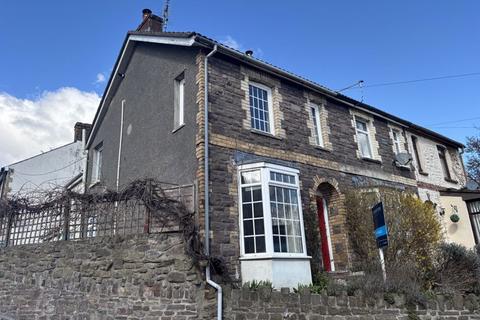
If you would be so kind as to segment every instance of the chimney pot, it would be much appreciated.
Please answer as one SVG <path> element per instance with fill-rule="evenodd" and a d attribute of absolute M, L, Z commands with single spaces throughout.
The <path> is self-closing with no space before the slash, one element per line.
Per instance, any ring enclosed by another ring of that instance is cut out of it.
<path fill-rule="evenodd" d="M 151 17 L 152 11 L 150 9 L 146 8 L 147 9 L 143 9 L 142 12 L 142 18 L 145 19 L 149 17 L 150 15 Z"/>

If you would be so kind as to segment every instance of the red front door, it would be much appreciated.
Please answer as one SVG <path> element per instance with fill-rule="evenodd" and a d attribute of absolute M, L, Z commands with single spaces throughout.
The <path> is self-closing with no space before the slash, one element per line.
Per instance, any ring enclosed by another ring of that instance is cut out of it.
<path fill-rule="evenodd" d="M 317 210 L 319 225 L 321 245 L 322 255 L 323 264 L 324 270 L 328 272 L 331 271 L 331 260 L 328 241 L 326 221 L 325 220 L 324 203 L 323 198 L 317 197 L 316 201 L 317 203 Z"/>

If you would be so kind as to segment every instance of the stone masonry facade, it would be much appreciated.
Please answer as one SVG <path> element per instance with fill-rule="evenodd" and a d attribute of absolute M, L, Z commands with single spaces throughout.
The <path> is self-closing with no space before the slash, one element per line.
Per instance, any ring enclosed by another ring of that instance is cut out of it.
<path fill-rule="evenodd" d="M 25 245 L 0 249 L 0 320 L 104 320 L 166 320 L 215 319 L 215 291 L 205 286 L 205 281 L 192 265 L 192 261 L 183 253 L 181 236 L 175 232 L 167 234 L 132 236 L 124 238 L 116 237 L 106 237 L 83 241 L 63 241 L 33 245 Z M 293 293 L 287 288 L 273 291 L 265 286 L 253 291 L 247 288 L 238 289 L 224 284 L 223 305 L 223 317 L 227 320 L 244 320 L 248 319 L 279 320 L 290 319 L 301 320 L 398 319 L 437 319 L 480 320 L 480 297 L 472 295 L 437 296 L 425 305 L 407 304 L 404 295 L 367 295 L 358 289 L 351 295 L 345 291 L 337 292 L 335 296 L 324 294 L 314 294 L 305 289 L 298 293 Z"/>
<path fill-rule="evenodd" d="M 191 260 L 184 252 L 184 244 L 180 233 L 168 233 L 166 234 L 132 236 L 124 238 L 118 237 L 105 237 L 82 241 L 63 241 L 33 245 L 27 245 L 4 248 L 0 249 L 0 319 L 73 319 L 121 319 L 126 320 L 143 319 L 180 320 L 210 318 L 206 313 L 214 299 L 208 303 L 205 297 L 210 295 L 204 289 L 204 282 Z"/>
<path fill-rule="evenodd" d="M 367 296 L 360 291 L 356 291 L 354 295 L 347 295 L 347 292 L 341 292 L 334 296 L 329 296 L 325 294 L 312 294 L 307 290 L 298 294 L 289 292 L 289 290 L 273 291 L 262 287 L 259 291 L 251 291 L 246 289 L 236 290 L 227 290 L 225 296 L 225 320 L 232 320 L 345 320 L 357 319 L 374 320 L 404 320 L 408 319 L 429 320 L 439 319 L 460 320 L 469 320 L 480 319 L 480 297 L 473 295 L 456 295 L 451 297 L 437 296 L 425 305 L 407 304 L 404 295 L 391 295 L 387 297 L 382 295 Z"/>
<path fill-rule="evenodd" d="M 210 190 L 212 254 L 220 254 L 225 258 L 232 277 L 240 281 L 240 247 L 237 169 L 246 160 L 281 164 L 298 169 L 300 182 L 305 226 L 307 236 L 317 234 L 313 239 L 306 239 L 308 255 L 312 257 L 311 263 L 312 271 L 322 271 L 321 244 L 318 239 L 318 222 L 315 197 L 321 194 L 320 187 L 332 188 L 329 220 L 336 271 L 348 271 L 351 261 L 346 225 L 346 209 L 344 205 L 344 193 L 353 188 L 368 188 L 383 186 L 406 190 L 416 190 L 415 176 L 412 170 L 395 166 L 390 123 L 382 118 L 372 115 L 368 116 L 374 126 L 372 144 L 375 149 L 374 159 L 361 159 L 358 155 L 358 146 L 355 140 L 355 128 L 352 124 L 354 117 L 348 106 L 293 84 L 220 56 L 213 56 L 209 61 Z M 250 127 L 248 100 L 248 80 L 272 88 L 275 134 L 258 132 Z M 318 104 L 325 113 L 321 118 L 325 147 L 312 146 L 312 120 L 307 107 L 309 101 Z"/>

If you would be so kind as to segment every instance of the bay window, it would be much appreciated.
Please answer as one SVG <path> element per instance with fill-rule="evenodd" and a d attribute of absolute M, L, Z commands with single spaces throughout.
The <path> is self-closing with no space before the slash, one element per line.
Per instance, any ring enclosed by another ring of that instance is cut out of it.
<path fill-rule="evenodd" d="M 299 188 L 298 170 L 266 163 L 258 163 L 240 166 L 239 176 L 241 233 L 241 241 L 242 255 L 266 256 L 279 255 L 295 256 L 306 255 L 302 212 Z"/>

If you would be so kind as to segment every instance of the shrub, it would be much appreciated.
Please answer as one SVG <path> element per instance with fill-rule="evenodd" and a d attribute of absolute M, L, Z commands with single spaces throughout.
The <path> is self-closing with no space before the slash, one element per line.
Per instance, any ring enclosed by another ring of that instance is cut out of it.
<path fill-rule="evenodd" d="M 374 229 L 371 208 L 381 199 L 384 205 L 386 222 L 389 234 L 389 244 L 385 252 L 385 260 L 387 267 L 387 271 L 392 268 L 396 261 L 408 262 L 424 274 L 430 271 L 433 265 L 433 256 L 441 241 L 441 225 L 437 218 L 433 206 L 418 199 L 415 195 L 387 188 L 382 188 L 377 192 L 367 192 L 351 191 L 346 194 L 347 220 L 349 231 L 349 236 L 355 258 L 354 269 L 360 270 L 366 264 L 378 263 L 378 251 L 374 236 Z"/>
<path fill-rule="evenodd" d="M 320 294 L 330 286 L 331 280 L 328 275 L 328 274 L 323 272 L 319 272 L 315 274 L 314 274 L 312 278 L 312 284 L 309 285 L 305 285 L 299 284 L 297 288 L 294 288 L 294 292 L 299 293 L 303 291 L 305 289 L 307 289 L 312 293 Z"/>
<path fill-rule="evenodd" d="M 371 263 L 363 266 L 364 274 L 350 279 L 347 284 L 347 291 L 350 296 L 357 290 L 362 292 L 367 297 L 373 297 L 378 294 L 384 294 L 384 297 L 392 297 L 391 293 L 404 294 L 406 298 L 407 303 L 425 304 L 427 300 L 426 296 L 423 292 L 424 279 L 423 275 L 416 267 L 414 263 L 406 261 L 395 263 L 391 263 L 387 272 L 387 279 L 384 284 L 382 271 L 378 263 Z"/>
<path fill-rule="evenodd" d="M 320 286 L 313 284 L 307 285 L 299 284 L 297 288 L 293 288 L 294 293 L 300 293 L 304 290 L 307 289 L 312 293 L 317 294 L 321 294 L 325 289 L 325 287 Z"/>
<path fill-rule="evenodd" d="M 273 283 L 267 280 L 262 280 L 258 281 L 256 280 L 252 280 L 254 281 L 249 281 L 244 283 L 243 286 L 243 288 L 248 288 L 249 290 L 256 291 L 261 288 L 267 288 L 273 290 Z"/>
<path fill-rule="evenodd" d="M 469 250 L 463 246 L 453 243 L 445 243 L 440 246 L 437 255 L 437 260 L 433 274 L 436 289 L 445 293 L 461 292 L 462 293 L 480 293 L 480 257 L 475 250 Z"/>

